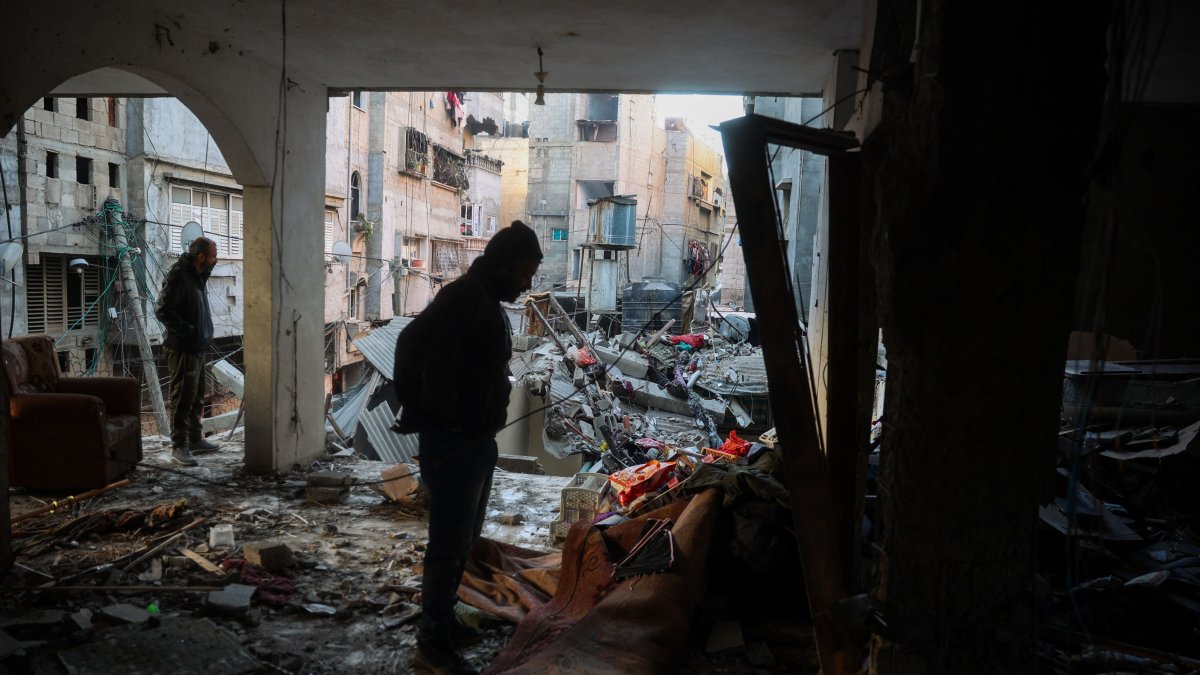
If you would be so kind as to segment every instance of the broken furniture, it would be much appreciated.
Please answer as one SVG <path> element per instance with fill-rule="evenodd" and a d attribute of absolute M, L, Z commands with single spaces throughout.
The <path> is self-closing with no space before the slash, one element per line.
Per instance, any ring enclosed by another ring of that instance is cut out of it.
<path fill-rule="evenodd" d="M 551 523 L 549 527 L 551 540 L 557 544 L 564 540 L 572 525 L 576 522 L 594 518 L 604 493 L 607 488 L 609 476 L 601 473 L 579 473 L 573 478 L 571 483 L 561 491 L 561 505 L 559 518 Z"/>
<path fill-rule="evenodd" d="M 53 338 L 44 334 L 4 340 L 3 361 L 10 394 L 10 441 L 8 463 L 10 485 L 35 489 L 64 490 L 88 489 L 105 486 L 130 469 L 142 458 L 140 415 L 140 388 L 137 379 L 120 377 L 62 377 Z"/>

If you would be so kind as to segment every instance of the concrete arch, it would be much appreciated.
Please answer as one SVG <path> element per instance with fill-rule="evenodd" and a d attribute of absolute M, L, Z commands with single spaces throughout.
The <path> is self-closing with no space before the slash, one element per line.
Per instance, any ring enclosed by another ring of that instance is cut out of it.
<path fill-rule="evenodd" d="M 269 181 L 251 146 L 231 116 L 200 88 L 177 76 L 142 66 L 127 66 L 117 67 L 106 66 L 85 70 L 61 81 L 50 81 L 40 73 L 17 83 L 18 91 L 6 91 L 1 104 L 0 117 L 3 121 L 5 135 L 11 130 L 28 108 L 57 88 L 67 84 L 71 95 L 86 96 L 113 95 L 130 95 L 131 86 L 141 92 L 162 91 L 165 95 L 177 98 L 200 120 L 227 161 L 235 179 L 243 185 L 266 185 Z M 114 74 L 131 76 L 119 81 L 118 90 L 103 91 L 106 82 L 117 82 L 110 76 Z"/>

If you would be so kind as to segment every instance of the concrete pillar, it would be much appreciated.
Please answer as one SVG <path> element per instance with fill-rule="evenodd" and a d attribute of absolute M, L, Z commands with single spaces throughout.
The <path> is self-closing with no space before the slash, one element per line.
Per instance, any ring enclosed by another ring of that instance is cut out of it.
<path fill-rule="evenodd" d="M 366 184 L 366 215 L 374 224 L 374 232 L 366 242 L 365 252 L 367 257 L 366 266 L 368 281 L 365 301 L 367 318 L 377 320 L 392 316 L 390 265 L 384 261 L 391 253 L 394 246 L 393 237 L 395 223 L 386 222 L 384 204 L 386 153 L 386 131 L 390 128 L 387 124 L 386 105 L 388 94 L 384 92 L 370 92 L 368 132 L 368 174 Z M 390 125 L 392 132 L 396 133 L 396 125 Z M 386 298 L 383 292 L 386 288 Z"/>
<path fill-rule="evenodd" d="M 289 89 L 279 130 L 272 184 L 245 187 L 245 289 L 246 433 L 246 467 L 255 472 L 284 471 L 311 461 L 323 450 L 324 431 L 323 408 L 323 310 L 324 290 L 323 253 L 323 216 L 326 91 L 312 82 Z"/>
<path fill-rule="evenodd" d="M 872 642 L 871 673 L 1035 673 L 1035 617 L 1030 601 L 1038 504 L 1055 462 L 1063 362 L 1082 231 L 1088 166 L 1094 156 L 1103 90 L 1108 2 L 1057 17 L 1030 0 L 968 7 L 950 0 L 925 0 L 919 24 L 921 48 L 909 82 L 888 81 L 882 121 L 863 149 L 870 212 L 878 218 L 870 252 L 877 272 L 883 334 L 889 352 L 877 528 L 875 604 L 883 621 Z M 1053 109 L 1062 126 L 994 104 L 997 90 L 1029 111 Z M 879 71 L 888 74 L 907 63 L 909 48 L 880 51 Z M 881 16 L 877 30 L 900 30 Z"/>

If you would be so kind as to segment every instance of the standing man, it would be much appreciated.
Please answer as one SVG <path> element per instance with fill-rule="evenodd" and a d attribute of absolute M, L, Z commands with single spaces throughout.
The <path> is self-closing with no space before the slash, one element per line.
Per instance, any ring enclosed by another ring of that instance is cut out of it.
<path fill-rule="evenodd" d="M 510 391 L 511 328 L 500 301 L 511 302 L 529 287 L 543 257 L 536 234 L 518 220 L 496 234 L 466 274 L 442 288 L 431 304 L 402 331 L 397 341 L 393 383 L 403 410 L 395 431 L 419 434 L 419 461 L 422 480 L 429 493 L 429 539 L 424 558 L 422 593 L 423 614 L 418 632 L 416 666 L 427 671 L 457 673 L 477 672 L 455 649 L 454 640 L 471 632 L 456 619 L 457 589 L 473 545 L 481 532 L 497 456 L 496 434 L 505 424 Z"/>
<path fill-rule="evenodd" d="M 204 354 L 212 342 L 213 327 L 207 294 L 206 283 L 217 261 L 217 248 L 215 242 L 205 237 L 199 237 L 192 241 L 187 252 L 168 270 L 156 309 L 156 316 L 167 330 L 163 345 L 171 380 L 170 388 L 172 456 L 173 461 L 183 466 L 195 466 L 199 464 L 192 453 L 214 452 L 220 445 L 205 440 L 202 435 L 201 421 L 204 387 Z"/>

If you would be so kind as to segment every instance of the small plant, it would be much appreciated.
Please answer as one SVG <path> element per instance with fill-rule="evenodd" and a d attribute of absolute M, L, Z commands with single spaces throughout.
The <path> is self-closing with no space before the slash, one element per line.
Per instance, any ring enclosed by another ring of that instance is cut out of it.
<path fill-rule="evenodd" d="M 360 213 L 353 221 L 353 226 L 355 231 L 363 234 L 365 239 L 370 239 L 374 232 L 375 222 L 367 218 L 364 214 Z"/>

